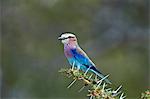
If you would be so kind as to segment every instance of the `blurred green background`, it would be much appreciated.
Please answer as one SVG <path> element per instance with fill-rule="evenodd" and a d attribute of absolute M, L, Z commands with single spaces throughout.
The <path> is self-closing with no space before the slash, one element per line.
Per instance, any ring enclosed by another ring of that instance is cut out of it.
<path fill-rule="evenodd" d="M 80 93 L 76 92 L 83 86 L 79 82 L 70 89 L 65 88 L 72 80 L 63 77 L 58 71 L 59 69 L 68 67 L 69 65 L 63 53 L 63 45 L 57 39 L 61 32 L 67 31 L 71 31 L 75 33 L 81 46 L 88 54 L 97 66 L 105 74 L 110 74 L 109 78 L 113 83 L 113 89 L 120 85 L 123 85 L 123 90 L 129 99 L 138 99 L 141 93 L 147 89 L 150 88 L 148 78 L 148 38 L 148 0 L 3 0 L 1 3 L 2 13 L 1 17 L 2 26 L 1 49 L 2 53 L 1 66 L 2 68 L 0 72 L 1 76 L 0 79 L 1 97 L 4 99 L 32 99 L 30 98 L 39 99 L 87 99 L 86 95 L 87 89 Z"/>

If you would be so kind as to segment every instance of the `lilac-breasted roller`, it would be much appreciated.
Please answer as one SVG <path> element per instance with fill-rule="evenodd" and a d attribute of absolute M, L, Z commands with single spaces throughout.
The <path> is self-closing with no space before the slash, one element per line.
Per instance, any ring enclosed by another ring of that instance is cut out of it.
<path fill-rule="evenodd" d="M 74 33 L 70 32 L 66 32 L 62 33 L 58 39 L 61 40 L 61 41 L 64 45 L 64 53 L 69 62 L 70 65 L 73 66 L 74 66 L 83 71 L 86 73 L 89 71 L 92 72 L 102 78 L 104 78 L 103 74 L 97 69 L 95 65 L 90 59 L 87 55 L 80 47 L 78 44 L 76 36 L 75 37 Z M 107 79 L 104 80 L 108 83 L 112 83 Z"/>

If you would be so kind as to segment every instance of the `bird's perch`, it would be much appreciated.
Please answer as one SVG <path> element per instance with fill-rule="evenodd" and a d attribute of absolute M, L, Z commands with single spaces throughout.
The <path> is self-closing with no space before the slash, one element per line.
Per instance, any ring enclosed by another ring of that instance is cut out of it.
<path fill-rule="evenodd" d="M 88 92 L 87 96 L 91 99 L 123 99 L 127 96 L 124 96 L 124 92 L 123 94 L 120 90 L 122 86 L 119 86 L 116 90 L 112 90 L 112 88 L 110 88 L 109 89 L 108 84 L 107 84 L 103 81 L 110 75 L 106 75 L 104 78 L 100 79 L 97 79 L 99 78 L 95 75 L 94 77 L 94 74 L 90 73 L 87 73 L 85 76 L 84 72 L 79 70 L 75 68 L 74 69 L 70 68 L 66 68 L 68 69 L 62 69 L 58 71 L 63 74 L 67 77 L 73 79 L 73 80 L 69 85 L 67 88 L 69 88 L 74 85 L 76 81 L 82 81 L 84 85 L 78 92 L 81 92 L 86 86 L 90 86 Z"/>

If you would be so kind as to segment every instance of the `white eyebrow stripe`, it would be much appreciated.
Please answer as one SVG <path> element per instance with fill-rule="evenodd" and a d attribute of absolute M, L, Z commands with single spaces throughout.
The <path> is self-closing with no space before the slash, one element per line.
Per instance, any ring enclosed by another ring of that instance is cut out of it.
<path fill-rule="evenodd" d="M 75 37 L 75 35 L 71 34 L 62 34 L 62 36 L 60 37 L 66 38 L 70 37 L 68 36 Z"/>

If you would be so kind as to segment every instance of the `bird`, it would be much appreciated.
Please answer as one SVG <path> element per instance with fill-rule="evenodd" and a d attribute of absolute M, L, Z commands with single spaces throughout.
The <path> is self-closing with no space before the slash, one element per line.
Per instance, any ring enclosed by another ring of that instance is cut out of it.
<path fill-rule="evenodd" d="M 64 47 L 64 53 L 70 65 L 77 68 L 79 70 L 81 70 L 85 72 L 85 74 L 89 71 L 94 73 L 96 75 L 103 79 L 105 77 L 96 67 L 96 66 L 88 56 L 81 48 L 78 43 L 76 35 L 72 32 L 64 32 L 58 37 L 58 41 L 59 40 L 63 43 Z M 107 83 L 111 84 L 111 82 L 106 78 L 103 80 Z"/>

